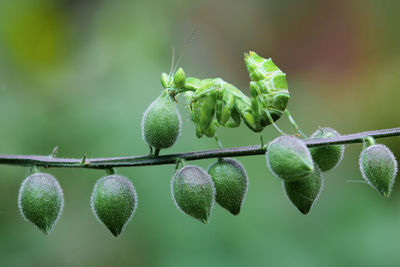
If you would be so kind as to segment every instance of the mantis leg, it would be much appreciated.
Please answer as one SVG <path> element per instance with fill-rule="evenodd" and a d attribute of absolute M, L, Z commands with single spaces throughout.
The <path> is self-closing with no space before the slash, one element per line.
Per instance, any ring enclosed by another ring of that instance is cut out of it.
<path fill-rule="evenodd" d="M 217 101 L 217 117 L 216 115 L 219 124 L 225 126 L 230 123 L 228 123 L 228 122 L 232 115 L 232 113 L 234 109 L 235 99 L 233 95 L 225 91 L 220 91 L 220 95 L 222 95 L 222 99 L 218 100 Z"/>
<path fill-rule="evenodd" d="M 279 132 L 283 135 L 288 135 L 280 129 L 275 123 L 268 109 L 265 109 L 265 111 L 267 115 L 268 119 L 271 123 L 277 130 Z"/>
<path fill-rule="evenodd" d="M 254 121 L 255 126 L 261 126 L 260 119 L 260 111 L 259 104 L 260 100 L 259 95 L 260 97 L 261 93 L 259 86 L 254 82 L 250 82 L 250 86 L 251 102 L 251 106 L 252 114 Z"/>
<path fill-rule="evenodd" d="M 215 126 L 216 124 L 217 126 L 215 119 L 209 126 L 205 132 L 203 133 L 208 137 L 212 137 L 214 136 L 216 131 Z"/>
<path fill-rule="evenodd" d="M 212 125 L 212 123 L 214 119 L 216 102 L 216 94 L 211 94 L 213 95 L 209 95 L 203 99 L 200 100 L 199 110 L 198 117 L 199 122 L 202 132 L 206 134 L 210 129 L 209 129 Z"/>
<path fill-rule="evenodd" d="M 192 96 L 192 101 L 196 101 L 202 98 L 212 94 L 216 94 L 219 90 L 221 90 L 223 82 L 221 79 L 217 78 L 209 81 L 203 84 L 199 89 L 195 90 Z"/>
<path fill-rule="evenodd" d="M 222 112 L 222 116 L 220 124 L 225 125 L 228 120 L 230 119 L 232 111 L 234 107 L 235 100 L 233 95 L 225 93 L 223 97 L 224 106 Z"/>
<path fill-rule="evenodd" d="M 199 123 L 198 114 L 198 102 L 194 103 L 191 103 L 191 109 L 190 107 L 191 113 L 191 118 L 194 123 L 195 123 L 196 131 L 196 135 L 199 139 L 200 138 L 204 135 L 202 131 Z"/>
<path fill-rule="evenodd" d="M 220 94 L 218 94 L 216 104 L 216 116 L 217 120 L 221 125 L 222 112 L 223 106 L 222 95 Z"/>
<path fill-rule="evenodd" d="M 250 82 L 251 103 L 252 113 L 254 121 L 255 126 L 261 127 L 261 119 L 260 121 L 261 115 L 260 104 L 262 103 L 260 96 L 262 97 L 262 93 L 260 87 L 255 83 L 257 82 Z M 267 117 L 269 121 L 281 134 L 286 135 L 275 123 L 267 106 L 267 108 L 264 109 L 266 113 Z"/>
<path fill-rule="evenodd" d="M 195 122 L 196 131 L 196 135 L 199 139 L 200 138 L 205 134 L 202 132 L 202 130 L 199 123 L 197 122 Z"/>
<path fill-rule="evenodd" d="M 239 115 L 236 110 L 233 110 L 231 114 L 233 121 L 228 122 L 223 126 L 230 128 L 234 128 L 239 126 L 241 122 L 241 119 Z"/>
<path fill-rule="evenodd" d="M 206 83 L 201 87 L 195 91 L 191 97 L 192 104 L 196 106 L 194 113 L 197 120 L 196 133 L 198 137 L 204 134 L 210 137 L 214 136 L 215 132 L 215 126 L 218 126 L 218 122 L 214 122 L 214 116 L 216 112 L 216 108 L 220 108 L 221 104 L 217 98 L 219 91 L 220 85 L 221 83 L 219 79 L 216 79 Z"/>
<path fill-rule="evenodd" d="M 284 111 L 289 120 L 292 125 L 300 135 L 304 138 L 308 138 L 308 136 L 303 133 L 296 122 L 295 122 L 288 109 L 287 109 Z"/>
<path fill-rule="evenodd" d="M 261 94 L 260 89 L 255 82 L 250 82 L 250 89 L 251 97 L 249 102 L 244 99 L 240 99 L 240 98 L 236 100 L 236 110 L 247 126 L 252 130 L 256 132 L 260 132 L 264 128 L 261 124 L 260 121 L 261 112 L 260 111 L 260 102 L 259 95 Z"/>
<path fill-rule="evenodd" d="M 263 126 L 262 128 L 261 125 L 257 125 L 255 124 L 253 116 L 251 112 L 249 111 L 243 111 L 245 112 L 241 112 L 241 117 L 245 123 L 249 128 L 255 132 L 259 132 L 263 130 Z"/>

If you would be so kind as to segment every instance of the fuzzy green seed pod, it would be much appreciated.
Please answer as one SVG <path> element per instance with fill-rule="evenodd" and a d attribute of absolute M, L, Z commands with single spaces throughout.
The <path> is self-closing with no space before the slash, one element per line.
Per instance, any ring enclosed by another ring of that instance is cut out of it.
<path fill-rule="evenodd" d="M 289 199 L 298 210 L 305 215 L 309 212 L 312 206 L 317 199 L 322 189 L 323 185 L 323 180 L 322 173 L 316 165 L 314 171 L 310 174 L 302 179 L 294 181 L 288 182 L 284 181 L 283 183 L 284 189 L 286 194 Z"/>
<path fill-rule="evenodd" d="M 313 172 L 314 166 L 312 158 L 309 150 L 302 140 L 291 136 L 281 136 L 275 139 L 268 145 L 266 155 L 267 163 L 272 173 L 285 181 L 294 181 L 302 178 Z"/>
<path fill-rule="evenodd" d="M 360 155 L 360 161 L 359 159 L 360 168 L 363 178 L 375 189 L 381 194 L 386 197 L 390 196 L 397 172 L 397 162 L 393 154 L 389 148 L 381 144 L 377 144 L 368 147 L 363 150 Z"/>
<path fill-rule="evenodd" d="M 214 183 L 216 191 L 216 202 L 221 206 L 229 211 L 234 215 L 238 215 L 240 211 L 243 202 L 248 188 L 248 177 L 245 170 L 241 164 L 237 160 L 231 159 L 220 159 L 214 163 L 208 168 L 208 172 L 212 179 Z"/>
<path fill-rule="evenodd" d="M 215 194 L 215 189 L 214 184 L 210 176 L 202 168 L 192 165 L 187 165 L 176 172 L 171 181 L 171 191 L 176 206 L 183 212 L 206 224 L 207 224 L 214 204 Z"/>
<path fill-rule="evenodd" d="M 177 140 L 180 134 L 181 128 L 181 121 L 180 114 L 173 99 L 169 94 L 167 90 L 164 90 L 160 96 L 148 107 L 143 116 L 142 123 L 142 137 L 147 144 L 153 147 L 160 149 L 171 147 Z"/>
<path fill-rule="evenodd" d="M 135 212 L 137 205 L 137 197 L 135 189 L 133 185 L 126 177 L 119 175 L 110 175 L 101 178 L 97 181 L 94 187 L 91 198 L 91 206 L 93 212 L 100 222 L 102 222 L 111 232 L 116 237 L 119 235 L 132 217 Z"/>
<path fill-rule="evenodd" d="M 323 173 L 334 168 L 340 163 L 343 157 L 345 149 L 345 145 L 333 145 L 329 146 L 325 146 L 309 148 L 314 161 L 318 166 Z M 341 136 L 336 130 L 328 127 L 323 127 L 314 132 L 310 137 L 310 139 L 328 138 Z"/>
<path fill-rule="evenodd" d="M 19 191 L 18 200 L 18 204 L 21 215 L 39 228 L 46 235 L 50 233 L 62 212 L 64 204 L 63 192 L 57 180 L 52 175 L 45 173 L 34 173 L 26 178 L 22 183 Z"/>

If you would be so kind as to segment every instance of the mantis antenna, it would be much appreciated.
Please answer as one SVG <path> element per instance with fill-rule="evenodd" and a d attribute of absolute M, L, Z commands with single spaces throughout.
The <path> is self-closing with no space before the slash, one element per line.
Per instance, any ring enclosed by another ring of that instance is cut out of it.
<path fill-rule="evenodd" d="M 173 72 L 172 72 L 174 68 L 175 51 L 175 50 L 174 46 L 172 46 L 172 57 L 170 71 L 168 75 L 170 77 Z"/>
<path fill-rule="evenodd" d="M 173 69 L 171 74 L 175 73 L 176 70 L 181 60 L 189 45 L 193 39 L 193 38 L 198 30 L 198 27 L 196 27 L 192 32 L 187 39 L 185 43 L 185 45 L 178 59 L 176 64 Z"/>

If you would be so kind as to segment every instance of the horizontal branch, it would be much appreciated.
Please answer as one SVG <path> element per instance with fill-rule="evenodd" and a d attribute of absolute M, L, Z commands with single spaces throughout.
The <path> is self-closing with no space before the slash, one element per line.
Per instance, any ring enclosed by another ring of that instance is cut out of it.
<path fill-rule="evenodd" d="M 0 164 L 16 165 L 21 166 L 39 166 L 47 168 L 81 168 L 104 169 L 108 169 L 116 167 L 129 167 L 155 165 L 175 164 L 178 159 L 183 159 L 187 161 L 191 161 L 210 158 L 231 157 L 235 157 L 259 155 L 265 154 L 267 148 L 263 148 L 259 145 L 254 146 L 250 146 L 210 150 L 180 153 L 158 156 L 138 156 L 124 157 L 102 158 L 84 158 L 80 159 L 70 158 L 57 158 L 49 156 L 25 155 L 0 155 Z M 396 128 L 372 131 L 363 132 L 324 139 L 309 139 L 304 141 L 308 147 L 313 147 L 333 145 L 357 143 L 362 143 L 365 136 L 371 136 L 375 138 L 381 138 L 395 136 L 400 136 L 400 127 Z"/>

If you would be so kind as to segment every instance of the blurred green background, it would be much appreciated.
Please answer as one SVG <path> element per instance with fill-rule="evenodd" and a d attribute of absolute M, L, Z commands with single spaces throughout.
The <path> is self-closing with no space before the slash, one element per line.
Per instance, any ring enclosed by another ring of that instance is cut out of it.
<path fill-rule="evenodd" d="M 258 0 L 240 1 L 173 1 L 27 0 L 0 0 L 0 154 L 48 154 L 58 144 L 60 157 L 80 157 L 85 153 L 90 157 L 141 155 L 149 152 L 141 137 L 140 123 L 143 111 L 161 93 L 160 74 L 170 70 L 172 44 L 180 54 L 192 30 L 199 29 L 188 46 L 180 64 L 189 76 L 204 77 L 220 77 L 236 85 L 248 94 L 248 76 L 243 61 L 243 53 L 251 49 L 265 57 L 271 57 L 287 75 L 291 94 L 290 109 L 304 131 L 310 134 L 319 126 L 331 126 L 343 134 L 399 126 L 400 68 L 400 1 L 346 1 L 293 0 L 269 1 Z M 98 223 L 90 210 L 89 201 L 93 185 L 106 172 L 93 170 L 48 169 L 57 177 L 64 191 L 66 204 L 62 217 L 48 237 L 20 217 L 16 202 L 18 189 L 27 172 L 24 167 L 0 166 L 0 266 L 400 266 L 400 191 L 398 182 L 390 199 L 383 199 L 366 184 L 345 182 L 362 178 L 357 164 L 361 145 L 349 145 L 341 166 L 326 174 L 324 191 L 308 216 L 301 215 L 285 197 L 280 181 L 269 173 L 263 156 L 240 158 L 247 169 L 250 180 L 248 195 L 240 215 L 235 217 L 216 205 L 209 225 L 204 225 L 181 213 L 173 205 L 169 185 L 175 167 L 165 166 L 118 169 L 118 173 L 129 177 L 137 189 L 139 200 L 137 212 L 120 237 L 115 239 L 104 226 Z M 185 121 L 182 136 L 174 147 L 161 153 L 169 153 L 217 148 L 215 141 L 207 138 L 197 139 L 188 115 L 184 114 Z M 259 136 L 242 125 L 239 129 L 219 129 L 218 133 L 225 146 L 257 145 Z M 400 159 L 400 138 L 387 138 L 379 141 L 389 146 Z M 267 127 L 262 134 L 269 141 L 278 135 L 273 127 Z M 293 132 L 285 118 L 278 123 L 285 131 Z M 213 160 L 195 162 L 206 168 Z"/>

